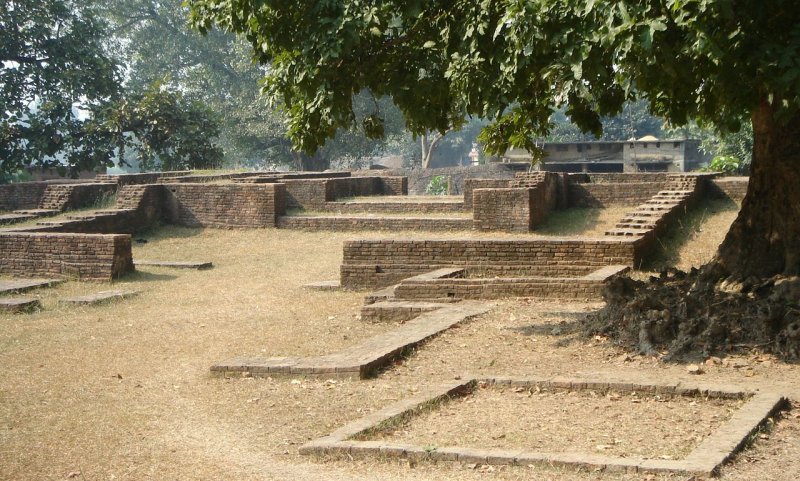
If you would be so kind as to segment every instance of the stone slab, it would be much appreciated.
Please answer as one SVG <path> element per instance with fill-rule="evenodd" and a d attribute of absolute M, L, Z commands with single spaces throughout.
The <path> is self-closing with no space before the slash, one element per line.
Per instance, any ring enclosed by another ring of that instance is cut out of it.
<path fill-rule="evenodd" d="M 211 372 L 225 376 L 232 375 L 272 376 L 281 375 L 297 375 L 354 378 L 367 378 L 416 345 L 463 321 L 489 311 L 491 307 L 487 304 L 476 302 L 465 302 L 446 305 L 436 311 L 424 313 L 394 330 L 372 337 L 359 344 L 335 353 L 322 356 L 302 358 L 272 358 L 262 359 L 236 358 L 212 365 Z"/>
<path fill-rule="evenodd" d="M 50 287 L 66 281 L 62 280 L 56 279 L 13 279 L 11 280 L 0 280 L 0 295 L 4 294 L 24 292 L 33 289 Z"/>
<path fill-rule="evenodd" d="M 36 218 L 36 215 L 28 214 L 17 214 L 13 213 L 11 214 L 0 214 L 0 225 L 7 225 L 17 223 Z"/>
<path fill-rule="evenodd" d="M 342 288 L 339 280 L 331 280 L 327 281 L 321 281 L 310 283 L 303 285 L 304 288 L 312 290 L 327 291 L 339 290 Z"/>
<path fill-rule="evenodd" d="M 213 268 L 213 263 L 209 261 L 207 262 L 199 261 L 201 262 L 193 261 L 170 261 L 148 260 L 137 260 L 133 263 L 137 266 L 145 266 L 162 267 L 182 269 L 194 269 L 201 270 Z"/>
<path fill-rule="evenodd" d="M 101 303 L 112 300 L 119 300 L 131 297 L 137 295 L 137 291 L 110 290 L 108 291 L 103 291 L 83 296 L 79 296 L 63 299 L 59 301 L 61 304 L 84 305 L 92 305 Z"/>
<path fill-rule="evenodd" d="M 0 312 L 17 313 L 28 312 L 41 307 L 40 301 L 38 299 L 28 298 L 0 298 Z"/>
<path fill-rule="evenodd" d="M 325 455 L 340 453 L 362 457 L 371 456 L 379 458 L 392 448 L 397 456 L 410 458 L 423 451 L 426 456 L 414 458 L 438 461 L 455 461 L 490 465 L 539 464 L 547 466 L 563 466 L 615 472 L 638 473 L 673 473 L 685 476 L 712 476 L 718 474 L 719 467 L 744 447 L 747 441 L 771 416 L 788 407 L 787 397 L 776 393 L 755 393 L 724 386 L 696 386 L 657 384 L 644 385 L 632 382 L 602 380 L 558 378 L 546 379 L 497 377 L 493 378 L 476 378 L 432 388 L 375 412 L 342 427 L 327 436 L 311 441 L 300 448 L 300 454 Z M 499 385 L 544 386 L 577 390 L 603 388 L 623 391 L 668 392 L 691 392 L 708 394 L 719 393 L 722 398 L 752 396 L 750 400 L 736 412 L 730 420 L 710 435 L 685 458 L 680 460 L 668 460 L 603 456 L 595 453 L 532 452 L 517 449 L 496 449 L 486 450 L 462 447 L 452 447 L 432 450 L 413 445 L 392 445 L 374 441 L 356 441 L 351 438 L 378 428 L 381 423 L 389 423 L 412 416 L 445 397 L 467 393 L 482 383 Z"/>

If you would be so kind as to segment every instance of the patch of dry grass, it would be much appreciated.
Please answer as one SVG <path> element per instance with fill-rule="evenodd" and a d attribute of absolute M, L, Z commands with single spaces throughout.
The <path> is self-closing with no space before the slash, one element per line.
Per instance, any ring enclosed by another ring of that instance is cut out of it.
<path fill-rule="evenodd" d="M 657 239 L 651 262 L 641 268 L 647 271 L 659 271 L 667 267 L 673 266 L 686 271 L 694 267 L 698 268 L 711 260 L 736 217 L 740 208 L 738 204 L 729 200 L 705 200 L 703 203 L 690 210 L 681 218 L 662 236 Z"/>

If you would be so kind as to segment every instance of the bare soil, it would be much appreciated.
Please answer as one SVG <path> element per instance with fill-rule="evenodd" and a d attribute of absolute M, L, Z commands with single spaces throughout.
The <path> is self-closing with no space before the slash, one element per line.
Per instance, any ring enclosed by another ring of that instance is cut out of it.
<path fill-rule="evenodd" d="M 612 456 L 647 459 L 681 459 L 725 421 L 745 401 L 629 393 L 508 388 L 482 387 L 470 395 L 454 398 L 415 416 L 388 433 L 381 433 L 373 438 L 413 444 L 426 447 L 458 447 L 520 449 L 542 452 L 600 453 Z"/>

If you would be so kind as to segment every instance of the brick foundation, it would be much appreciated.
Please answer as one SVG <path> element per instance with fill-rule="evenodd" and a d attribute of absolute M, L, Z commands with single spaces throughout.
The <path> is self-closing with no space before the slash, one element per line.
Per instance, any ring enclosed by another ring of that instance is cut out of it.
<path fill-rule="evenodd" d="M 462 267 L 480 269 L 507 269 L 517 271 L 529 268 L 540 275 L 565 276 L 575 275 L 577 265 L 585 275 L 590 267 L 598 268 L 609 265 L 634 266 L 634 243 L 626 240 L 607 239 L 552 239 L 506 240 L 462 239 L 454 240 L 361 240 L 344 242 L 343 263 L 340 269 L 342 287 L 358 288 L 387 286 L 409 277 L 444 267 Z"/>
<path fill-rule="evenodd" d="M 21 232 L 1 232 L 0 237 L 0 273 L 17 276 L 32 276 L 74 278 L 85 280 L 109 281 L 133 270 L 131 247 L 131 236 L 122 234 L 110 235 L 38 233 Z"/>
<path fill-rule="evenodd" d="M 615 183 L 606 182 L 602 183 L 574 183 L 569 185 L 569 203 L 571 207 L 594 208 L 602 208 L 612 206 L 635 206 L 645 202 L 664 188 L 666 182 L 635 182 Z"/>
<path fill-rule="evenodd" d="M 0 185 L 0 210 L 34 209 L 38 207 L 41 199 L 46 189 L 49 184 L 45 182 L 25 182 L 21 183 L 16 183 Z"/>
<path fill-rule="evenodd" d="M 283 184 L 176 184 L 174 185 L 165 185 L 167 199 L 168 219 L 172 222 L 180 225 L 197 227 L 240 228 L 274 227 L 278 216 L 285 214 L 285 190 Z"/>

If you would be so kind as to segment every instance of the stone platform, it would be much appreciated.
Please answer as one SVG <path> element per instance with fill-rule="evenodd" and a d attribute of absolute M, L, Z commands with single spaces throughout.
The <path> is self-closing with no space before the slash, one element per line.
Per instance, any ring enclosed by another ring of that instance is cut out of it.
<path fill-rule="evenodd" d="M 13 279 L 11 280 L 0 280 L 0 295 L 11 293 L 15 293 L 24 292 L 33 289 L 50 287 L 66 281 L 62 280 L 56 279 Z"/>

